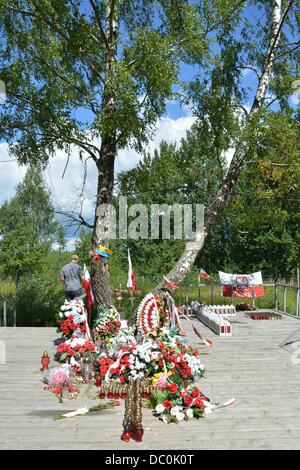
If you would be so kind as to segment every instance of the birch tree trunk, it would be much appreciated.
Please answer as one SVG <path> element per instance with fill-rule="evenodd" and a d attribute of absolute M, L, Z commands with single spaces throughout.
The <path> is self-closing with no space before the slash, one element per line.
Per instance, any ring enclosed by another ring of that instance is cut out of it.
<path fill-rule="evenodd" d="M 98 173 L 98 183 L 94 226 L 92 243 L 94 251 L 101 245 L 108 247 L 109 241 L 109 230 L 108 225 L 110 218 L 109 206 L 112 202 L 114 181 L 114 167 L 116 155 L 116 131 L 104 133 L 102 136 L 100 153 L 100 157 L 97 165 Z M 115 8 L 117 0 L 110 0 L 107 5 L 106 14 L 106 25 L 104 31 L 106 48 L 105 65 L 106 69 L 105 84 L 102 105 L 102 110 L 107 120 L 114 113 L 116 106 L 115 98 L 112 84 L 114 76 L 114 65 L 117 59 L 117 46 L 118 24 L 116 12 Z M 106 257 L 97 262 L 92 262 L 92 270 L 91 274 L 93 291 L 95 298 L 96 307 L 109 306 L 112 302 L 112 294 L 110 285 L 108 263 Z"/>
<path fill-rule="evenodd" d="M 206 237 L 209 232 L 214 226 L 218 217 L 221 215 L 231 195 L 240 174 L 242 166 L 246 159 L 248 153 L 252 144 L 251 136 L 249 131 L 253 122 L 257 117 L 263 106 L 265 100 L 275 56 L 283 24 L 292 3 L 291 1 L 282 14 L 282 0 L 274 0 L 274 4 L 272 18 L 272 32 L 262 73 L 258 85 L 251 109 L 248 115 L 244 131 L 236 148 L 226 176 L 206 214 L 204 231 L 200 232 L 196 232 L 195 240 L 187 243 L 185 250 L 177 263 L 167 275 L 168 279 L 175 284 L 180 284 L 184 279 L 188 272 L 191 268 L 198 254 L 202 248 Z M 154 292 L 158 292 L 160 288 L 165 287 L 163 282 L 154 288 Z"/>

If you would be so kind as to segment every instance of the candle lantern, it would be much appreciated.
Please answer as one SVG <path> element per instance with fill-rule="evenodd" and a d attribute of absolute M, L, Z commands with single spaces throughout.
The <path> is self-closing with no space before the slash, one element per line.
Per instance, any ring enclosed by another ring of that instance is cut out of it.
<path fill-rule="evenodd" d="M 81 365 L 81 374 L 84 381 L 92 380 L 93 378 L 94 372 L 94 368 L 92 360 L 88 357 L 84 358 L 83 359 Z"/>
<path fill-rule="evenodd" d="M 107 348 L 106 341 L 103 339 L 99 339 L 97 342 L 97 348 L 100 354 L 103 353 L 107 353 Z"/>
<path fill-rule="evenodd" d="M 96 374 L 95 377 L 95 385 L 96 387 L 100 387 L 101 385 L 101 378 L 100 374 Z"/>

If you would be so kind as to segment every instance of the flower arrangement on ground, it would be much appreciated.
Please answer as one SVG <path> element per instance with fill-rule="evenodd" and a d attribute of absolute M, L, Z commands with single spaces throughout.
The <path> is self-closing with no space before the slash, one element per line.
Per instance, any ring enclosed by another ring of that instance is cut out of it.
<path fill-rule="evenodd" d="M 62 343 L 57 347 L 55 356 L 55 360 L 61 363 L 70 363 L 73 356 L 75 361 L 79 361 L 82 357 L 90 356 L 95 352 L 96 348 L 93 342 L 89 341 L 82 337 L 74 337 Z"/>
<path fill-rule="evenodd" d="M 94 340 L 107 343 L 105 348 L 98 348 L 85 332 L 87 325 L 83 302 L 79 299 L 64 303 L 59 313 L 58 325 L 63 334 L 63 341 L 56 349 L 55 360 L 63 365 L 57 373 L 57 380 L 48 381 L 48 389 L 61 397 L 63 392 L 73 398 L 79 391 L 72 382 L 78 382 L 83 378 L 83 362 L 89 359 L 89 373 L 83 383 L 95 382 L 96 387 L 100 387 L 97 394 L 101 398 L 128 398 L 131 388 L 135 390 L 134 409 L 137 409 L 137 402 L 146 397 L 145 405 L 151 406 L 156 416 L 166 423 L 198 418 L 209 413 L 212 408 L 208 398 L 194 385 L 194 380 L 204 375 L 204 368 L 197 349 L 187 345 L 180 332 L 182 332 L 179 319 L 174 315 L 174 305 L 164 303 L 160 296 L 149 295 L 144 298 L 144 308 L 138 310 L 140 314 L 134 327 L 129 327 L 125 321 L 121 322 L 119 314 L 114 307 L 100 309 L 94 324 L 93 334 Z M 67 370 L 72 370 L 72 374 L 67 379 L 64 375 Z M 165 323 L 170 321 L 169 329 Z M 63 372 L 62 367 L 67 368 Z"/>
<path fill-rule="evenodd" d="M 68 364 L 64 364 L 63 366 L 54 368 L 55 369 L 50 370 L 48 375 L 44 378 L 44 382 L 49 385 L 44 387 L 44 390 L 49 390 L 57 396 L 60 402 L 62 402 L 62 399 L 66 397 L 69 399 L 74 399 L 80 391 L 73 383 L 74 373 L 71 368 Z"/>
<path fill-rule="evenodd" d="M 62 332 L 64 338 L 68 339 L 71 338 L 74 332 L 86 333 L 86 319 L 84 305 L 83 301 L 79 298 L 69 301 L 67 299 L 61 307 L 57 317 L 57 332 Z"/>
<path fill-rule="evenodd" d="M 110 379 L 126 383 L 131 379 L 148 378 L 153 377 L 158 374 L 170 374 L 181 378 L 182 383 L 188 383 L 197 376 L 202 376 L 204 372 L 204 368 L 199 358 L 199 351 L 191 347 L 187 347 L 182 338 L 177 334 L 178 330 L 174 329 L 173 331 L 162 331 L 160 335 L 156 341 L 150 338 L 139 345 L 133 336 L 126 337 L 125 331 L 122 332 L 122 341 L 117 349 L 115 341 L 108 353 L 103 353 L 96 359 L 95 364 L 102 378 L 106 380 Z"/>
<path fill-rule="evenodd" d="M 120 329 L 121 325 L 120 317 L 117 311 L 113 308 L 109 309 L 105 308 L 101 308 L 98 313 L 96 320 L 94 322 L 94 330 L 93 328 L 94 338 L 104 340 L 106 341 L 117 335 Z"/>
<path fill-rule="evenodd" d="M 202 393 L 198 387 L 191 385 L 186 388 L 182 388 L 182 383 L 177 376 L 169 375 L 163 388 L 157 389 L 153 392 L 151 396 L 147 401 L 146 405 L 155 410 L 155 414 L 166 424 L 173 422 L 178 423 L 184 420 L 186 421 L 194 418 L 197 419 L 210 413 L 212 408 L 208 398 Z"/>

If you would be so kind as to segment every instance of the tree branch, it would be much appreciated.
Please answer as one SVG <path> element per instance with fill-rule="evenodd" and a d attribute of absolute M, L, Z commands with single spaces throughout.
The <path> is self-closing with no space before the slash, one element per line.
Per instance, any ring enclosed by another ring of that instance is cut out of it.
<path fill-rule="evenodd" d="M 265 62 L 264 69 L 261 75 L 259 83 L 257 90 L 250 113 L 250 117 L 251 116 L 261 109 L 262 103 L 265 97 L 270 76 L 270 72 L 274 62 L 275 56 L 275 52 L 277 48 L 279 41 L 280 36 L 283 26 L 285 20 L 292 5 L 295 0 L 290 0 L 284 12 L 281 16 L 278 23 L 276 16 L 278 13 L 279 8 L 275 6 L 282 5 L 281 4 L 281 0 L 274 0 L 275 5 L 273 12 L 273 23 L 272 27 L 273 31 L 273 35 L 270 40 L 267 55 Z"/>
<path fill-rule="evenodd" d="M 92 158 L 98 166 L 100 155 L 100 150 L 94 145 L 86 141 L 81 140 L 74 136 L 69 136 L 66 138 L 64 138 L 60 135 L 52 132 L 48 132 L 44 131 L 45 132 L 34 132 L 34 136 L 40 136 L 42 140 L 43 138 L 48 137 L 54 142 L 59 140 L 68 144 L 72 143 L 77 145 L 87 152 Z M 23 98 L 23 97 L 17 94 L 10 93 L 10 95 L 27 104 L 27 103 L 34 108 L 39 110 L 39 102 L 33 102 L 32 100 Z M 16 127 L 15 125 L 14 129 L 19 130 L 20 128 L 24 132 L 31 133 L 27 126 L 20 126 Z M 49 126 L 51 126 L 51 121 L 49 121 Z M 99 156 L 99 159 L 96 155 L 96 152 Z"/>
<path fill-rule="evenodd" d="M 277 96 L 275 97 L 268 103 L 264 106 L 264 109 L 267 109 L 271 107 L 273 103 L 274 103 L 279 99 Z"/>
<path fill-rule="evenodd" d="M 62 215 L 69 219 L 73 222 L 73 226 L 74 225 L 85 226 L 91 229 L 93 229 L 93 225 L 89 223 L 85 220 L 81 214 L 79 214 L 79 215 L 71 211 L 55 210 L 54 212 L 59 215 Z"/>
<path fill-rule="evenodd" d="M 90 5 L 91 5 L 94 12 L 95 16 L 100 32 L 102 38 L 105 44 L 107 51 L 109 48 L 109 46 L 105 32 L 103 28 L 101 18 L 99 9 L 98 5 L 93 1 L 95 0 L 89 0 Z"/>
<path fill-rule="evenodd" d="M 244 106 L 240 104 L 239 105 L 237 104 L 233 104 L 232 107 L 237 109 L 241 109 L 244 113 L 247 118 L 249 117 L 249 113 L 245 106 Z"/>
<path fill-rule="evenodd" d="M 239 65 L 241 66 L 236 66 L 234 70 L 238 70 L 240 69 L 245 70 L 249 70 L 253 71 L 256 75 L 259 81 L 260 77 L 259 72 L 253 67 L 249 66 L 245 66 Z"/>
<path fill-rule="evenodd" d="M 53 32 L 57 34 L 65 40 L 71 47 L 70 49 L 72 54 L 74 54 L 74 45 L 71 38 L 54 22 L 50 21 L 49 18 L 32 11 L 15 8 L 10 6 L 6 8 L 15 13 L 17 13 L 35 18 L 43 22 L 48 25 Z M 104 81 L 99 71 L 93 62 L 87 56 L 86 52 L 77 47 L 76 50 L 81 59 L 86 63 L 101 82 L 104 83 Z"/>
<path fill-rule="evenodd" d="M 300 48 L 300 42 L 298 43 L 294 43 L 297 44 L 295 47 L 276 56 L 275 61 L 276 61 L 282 57 L 290 54 Z"/>
<path fill-rule="evenodd" d="M 94 145 L 87 142 L 81 141 L 80 139 L 71 136 L 65 139 L 58 135 L 48 133 L 44 133 L 40 135 L 42 136 L 46 136 L 51 137 L 56 141 L 57 140 L 61 140 L 68 144 L 72 143 L 80 147 L 88 153 L 98 166 L 99 159 L 96 155 L 91 149 L 92 148 L 97 151 L 100 156 L 100 150 L 95 146 Z"/>
<path fill-rule="evenodd" d="M 244 3 L 247 1 L 245 0 L 240 0 L 225 17 L 223 17 L 212 26 L 204 31 L 204 34 L 207 34 L 213 31 L 217 28 L 233 15 L 238 8 Z"/>
<path fill-rule="evenodd" d="M 92 102 L 90 95 L 81 87 L 71 82 L 69 79 L 58 72 L 57 69 L 51 67 L 42 57 L 38 56 L 39 61 L 49 68 L 49 70 L 62 81 L 69 85 L 72 88 L 76 90 L 87 98 L 87 102 L 89 106 L 85 108 L 91 110 L 94 114 L 96 117 L 99 113 L 99 111 L 97 110 Z M 78 103 L 79 106 L 83 107 L 82 104 Z"/>

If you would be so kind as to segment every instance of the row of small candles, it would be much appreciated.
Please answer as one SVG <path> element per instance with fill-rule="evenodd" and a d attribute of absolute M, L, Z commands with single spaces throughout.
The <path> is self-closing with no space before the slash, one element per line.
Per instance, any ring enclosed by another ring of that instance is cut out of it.
<path fill-rule="evenodd" d="M 212 305 L 210 306 L 206 307 L 210 309 L 210 311 L 220 315 L 236 316 L 236 310 L 234 305 Z"/>
<path fill-rule="evenodd" d="M 230 322 L 222 316 L 216 313 L 209 307 L 202 307 L 198 312 L 197 316 L 200 321 L 210 328 L 217 334 L 221 336 L 232 336 L 232 328 Z"/>

